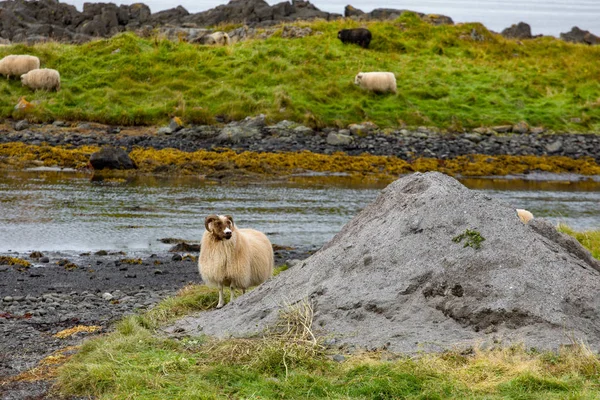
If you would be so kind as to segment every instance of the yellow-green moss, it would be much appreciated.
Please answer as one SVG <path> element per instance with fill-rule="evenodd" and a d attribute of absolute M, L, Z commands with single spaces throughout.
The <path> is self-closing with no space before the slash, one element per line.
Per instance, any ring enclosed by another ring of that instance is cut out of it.
<path fill-rule="evenodd" d="M 307 151 L 280 153 L 235 152 L 229 149 L 219 149 L 215 151 L 201 150 L 193 152 L 186 152 L 174 149 L 135 148 L 129 153 L 140 169 L 135 170 L 112 172 L 103 171 L 102 174 L 130 175 L 135 174 L 165 174 L 196 175 L 210 179 L 234 178 L 259 179 L 265 177 L 291 177 L 313 172 L 343 174 L 362 180 L 394 180 L 400 175 L 415 172 L 439 171 L 451 175 L 461 175 L 469 177 L 486 176 L 503 176 L 513 174 L 524 174 L 536 171 L 556 173 L 573 173 L 583 175 L 600 175 L 600 166 L 591 158 L 574 159 L 562 156 L 507 156 L 467 155 L 445 160 L 430 158 L 419 158 L 408 162 L 393 156 L 380 156 L 368 154 L 353 156 L 340 152 L 329 155 L 314 153 Z M 38 146 L 19 143 L 0 144 L 0 168 L 21 169 L 36 163 L 48 166 L 83 168 L 88 165 L 89 156 L 100 148 L 93 146 L 87 146 L 76 148 L 44 145 Z"/>
<path fill-rule="evenodd" d="M 29 267 L 31 266 L 31 263 L 25 260 L 16 257 L 4 256 L 0 256 L 0 265 L 10 265 L 28 268 Z"/>
<path fill-rule="evenodd" d="M 139 265 L 142 264 L 142 259 L 140 258 L 132 259 L 134 258 L 127 258 L 119 260 L 121 263 L 134 265 L 135 264 Z"/>

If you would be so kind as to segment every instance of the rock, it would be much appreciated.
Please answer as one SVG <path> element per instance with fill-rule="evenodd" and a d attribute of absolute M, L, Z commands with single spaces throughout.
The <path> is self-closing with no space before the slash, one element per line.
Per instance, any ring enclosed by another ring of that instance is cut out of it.
<path fill-rule="evenodd" d="M 178 117 L 173 117 L 170 122 L 169 124 L 169 128 L 170 128 L 172 132 L 176 132 L 182 129 L 183 128 L 183 124 L 182 120 Z"/>
<path fill-rule="evenodd" d="M 128 169 L 135 169 L 138 167 L 125 151 L 119 148 L 107 146 L 102 148 L 99 152 L 93 153 L 90 157 L 90 163 L 95 170 L 110 169 L 115 169 L 119 170 Z"/>
<path fill-rule="evenodd" d="M 337 354 L 332 357 L 333 361 L 340 363 L 346 360 L 344 356 L 340 354 Z"/>
<path fill-rule="evenodd" d="M 600 37 L 597 36 L 585 30 L 582 30 L 576 26 L 566 33 L 560 33 L 560 39 L 569 42 L 575 43 L 579 43 L 591 45 L 595 45 L 600 44 Z"/>
<path fill-rule="evenodd" d="M 199 252 L 200 250 L 200 244 L 191 244 L 184 242 L 180 242 L 174 246 L 169 249 L 169 252 Z"/>
<path fill-rule="evenodd" d="M 507 28 L 502 31 L 501 34 L 503 37 L 511 39 L 532 39 L 531 28 L 529 24 L 522 22 L 517 23 L 519 24 L 514 24 Z"/>
<path fill-rule="evenodd" d="M 483 139 L 481 135 L 477 133 L 467 133 L 464 135 L 465 139 L 466 139 L 474 143 L 478 143 Z"/>
<path fill-rule="evenodd" d="M 13 300 L 13 297 L 9 296 L 5 296 L 3 299 L 4 302 L 8 303 L 13 302 L 14 298 Z"/>
<path fill-rule="evenodd" d="M 369 121 L 367 121 L 360 124 L 352 124 L 347 127 L 350 131 L 350 132 L 356 135 L 365 135 L 374 131 L 378 129 L 377 125 Z"/>
<path fill-rule="evenodd" d="M 422 17 L 422 20 L 437 26 L 438 25 L 454 25 L 454 23 L 451 17 L 443 15 L 433 14 L 429 14 Z"/>
<path fill-rule="evenodd" d="M 29 128 L 29 124 L 27 120 L 21 120 L 16 123 L 15 124 L 14 129 L 17 131 L 21 131 Z"/>
<path fill-rule="evenodd" d="M 525 134 L 526 133 L 529 131 L 529 126 L 526 122 L 522 121 L 521 121 L 516 124 L 512 126 L 512 132 L 515 133 Z"/>
<path fill-rule="evenodd" d="M 343 146 L 351 144 L 353 142 L 353 138 L 351 136 L 332 132 L 327 136 L 327 144 L 335 146 Z"/>
<path fill-rule="evenodd" d="M 102 294 L 102 299 L 106 301 L 110 301 L 113 300 L 114 296 L 110 293 L 106 292 Z"/>
<path fill-rule="evenodd" d="M 511 131 L 512 129 L 512 125 L 501 125 L 499 126 L 495 126 L 491 127 L 492 130 L 498 133 L 507 133 Z"/>
<path fill-rule="evenodd" d="M 245 126 L 239 126 L 236 122 L 228 125 L 222 129 L 220 134 L 215 139 L 220 142 L 238 143 L 245 139 L 250 139 L 259 134 L 259 130 L 257 128 Z"/>
<path fill-rule="evenodd" d="M 530 129 L 530 132 L 533 134 L 541 134 L 545 132 L 545 128 L 541 127 L 534 127 Z"/>
<path fill-rule="evenodd" d="M 367 349 L 386 348 L 393 352 L 413 353 L 470 347 L 489 338 L 489 331 L 502 338 L 504 345 L 521 344 L 527 348 L 554 350 L 574 342 L 584 342 L 593 352 L 600 348 L 600 327 L 596 322 L 600 316 L 600 263 L 573 239 L 558 233 L 552 225 L 537 218 L 524 226 L 513 207 L 480 192 L 468 189 L 451 177 L 435 172 L 426 174 L 416 173 L 398 179 L 383 190 L 376 199 L 345 225 L 333 239 L 291 273 L 282 274 L 269 280 L 222 309 L 186 317 L 167 328 L 168 333 L 183 328 L 190 336 L 202 334 L 222 338 L 232 335 L 245 337 L 273 327 L 285 307 L 312 308 L 320 336 L 337 338 L 340 345 Z"/>
<path fill-rule="evenodd" d="M 33 251 L 35 252 L 30 253 L 29 257 L 33 259 L 39 259 L 43 257 L 44 256 L 43 253 L 42 253 L 38 251 Z"/>
<path fill-rule="evenodd" d="M 58 127 L 69 127 L 70 125 L 64 121 L 60 121 L 60 120 L 58 121 L 54 121 L 52 124 L 53 126 Z"/>
<path fill-rule="evenodd" d="M 38 260 L 42 263 L 49 263 L 49 261 L 50 261 L 48 257 L 44 256 L 42 257 Z"/>
<path fill-rule="evenodd" d="M 344 16 L 347 17 L 357 17 L 365 15 L 365 12 L 350 5 L 347 5 L 344 9 Z"/>
<path fill-rule="evenodd" d="M 559 151 L 562 147 L 563 144 L 561 140 L 556 140 L 555 142 L 549 143 L 545 145 L 545 148 L 548 153 L 555 153 Z"/>
<path fill-rule="evenodd" d="M 182 261 L 182 256 L 179 254 L 174 254 L 171 259 L 173 261 Z"/>
<path fill-rule="evenodd" d="M 312 29 L 309 27 L 302 28 L 297 26 L 285 25 L 283 28 L 281 36 L 283 38 L 302 38 L 308 36 L 312 34 Z"/>
<path fill-rule="evenodd" d="M 305 135 L 310 136 L 314 135 L 314 130 L 311 128 L 307 127 L 303 125 L 299 125 L 292 130 L 296 135 Z"/>
<path fill-rule="evenodd" d="M 100 250 L 96 252 L 95 251 L 94 255 L 99 256 L 107 256 L 108 254 L 109 253 L 105 250 Z"/>
<path fill-rule="evenodd" d="M 168 127 L 162 127 L 157 130 L 157 134 L 162 135 L 170 135 L 173 133 L 173 129 L 171 127 L 167 126 Z"/>

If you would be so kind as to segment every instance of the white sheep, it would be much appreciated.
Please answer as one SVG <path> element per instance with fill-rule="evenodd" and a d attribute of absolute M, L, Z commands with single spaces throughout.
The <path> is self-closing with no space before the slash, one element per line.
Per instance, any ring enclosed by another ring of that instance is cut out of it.
<path fill-rule="evenodd" d="M 8 55 L 0 60 L 0 74 L 7 76 L 7 80 L 11 76 L 20 76 L 32 70 L 40 68 L 40 61 L 38 57 L 29 55 Z"/>
<path fill-rule="evenodd" d="M 218 31 L 211 34 L 203 36 L 200 40 L 202 44 L 215 45 L 228 45 L 231 43 L 231 39 L 227 33 L 220 31 Z"/>
<path fill-rule="evenodd" d="M 224 306 L 223 293 L 223 288 L 228 285 L 230 289 L 230 301 L 234 299 L 234 288 L 242 289 L 244 293 L 247 288 L 261 284 L 273 275 L 274 259 L 272 246 L 266 235 L 256 230 L 250 229 L 237 229 L 230 215 L 221 216 L 209 215 L 205 220 L 205 231 L 202 238 L 198 267 L 203 281 L 209 286 L 218 287 L 219 291 L 219 300 L 216 308 L 220 308 Z"/>
<path fill-rule="evenodd" d="M 364 89 L 370 90 L 371 91 L 384 93 L 387 92 L 397 93 L 396 82 L 394 74 L 390 72 L 360 72 L 355 76 L 354 83 Z"/>
<path fill-rule="evenodd" d="M 527 224 L 530 220 L 534 218 L 533 214 L 529 211 L 524 209 L 516 209 L 518 216 L 523 224 Z"/>
<path fill-rule="evenodd" d="M 49 90 L 56 89 L 57 93 L 60 89 L 60 75 L 58 71 L 53 69 L 34 69 L 25 74 L 21 75 L 21 81 L 23 86 L 26 86 L 34 90 L 44 89 L 45 90 Z"/>

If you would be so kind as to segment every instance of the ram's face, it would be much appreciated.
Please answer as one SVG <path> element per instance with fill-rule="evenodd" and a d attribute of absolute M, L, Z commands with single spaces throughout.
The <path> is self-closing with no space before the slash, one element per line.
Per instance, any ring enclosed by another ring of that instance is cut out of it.
<path fill-rule="evenodd" d="M 232 216 L 228 215 L 223 216 L 211 215 L 206 217 L 205 224 L 206 229 L 218 240 L 227 240 L 232 238 L 233 232 L 235 228 Z"/>
<path fill-rule="evenodd" d="M 355 77 L 354 83 L 359 86 L 362 79 L 363 75 L 362 71 L 361 73 L 358 73 Z"/>
<path fill-rule="evenodd" d="M 341 29 L 339 32 L 338 30 L 338 36 L 337 34 L 338 39 L 341 39 L 342 33 Z"/>

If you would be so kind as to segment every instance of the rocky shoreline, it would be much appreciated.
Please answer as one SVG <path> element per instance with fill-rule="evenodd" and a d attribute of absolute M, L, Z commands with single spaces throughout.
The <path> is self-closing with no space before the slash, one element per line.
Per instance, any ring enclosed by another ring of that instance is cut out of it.
<path fill-rule="evenodd" d="M 228 32 L 234 41 L 261 36 L 247 33 L 247 29 L 264 28 L 287 22 L 311 20 L 315 19 L 334 20 L 344 17 L 361 21 L 376 20 L 393 20 L 407 12 L 415 13 L 423 20 L 435 25 L 455 23 L 450 17 L 436 14 L 425 14 L 403 9 L 378 8 L 369 12 L 364 12 L 349 5 L 345 6 L 344 15 L 322 11 L 309 1 L 303 0 L 284 1 L 271 6 L 265 0 L 232 0 L 227 3 L 202 12 L 191 13 L 181 6 L 153 13 L 148 6 L 142 3 L 118 6 L 113 3 L 84 3 L 81 13 L 75 6 L 50 0 L 28 1 L 22 0 L 0 2 L 0 45 L 15 43 L 33 44 L 52 40 L 67 43 L 82 43 L 101 38 L 107 38 L 123 32 L 130 31 L 142 36 L 149 36 L 157 33 L 175 41 L 184 40 L 194 43 L 202 43 L 202 37 L 213 32 L 208 28 L 224 24 L 236 24 L 243 25 L 243 35 L 235 29 Z M 590 32 L 573 27 L 571 31 L 560 34 L 560 38 L 566 41 L 591 45 L 600 44 L 600 38 Z M 541 35 L 533 36 L 528 24 L 521 22 L 502 31 L 503 36 L 514 39 L 530 39 Z"/>
<path fill-rule="evenodd" d="M 172 296 L 188 284 L 201 283 L 196 262 L 197 252 L 167 252 L 159 254 L 128 254 L 102 251 L 92 254 L 70 254 L 62 252 L 46 253 L 42 255 L 10 253 L 4 255 L 26 260 L 34 264 L 27 269 L 16 266 L 0 265 L 0 358 L 0 399 L 46 398 L 52 382 L 45 379 L 18 379 L 26 372 L 37 366 L 42 359 L 64 349 L 66 356 L 74 352 L 68 347 L 79 344 L 87 337 L 110 330 L 111 325 L 126 315 L 142 312 L 152 307 L 165 298 Z M 276 265 L 291 265 L 313 253 L 317 248 L 275 248 Z M 63 337 L 54 336 L 73 327 L 74 334 Z M 91 332 L 77 330 L 79 326 L 90 327 Z"/>
<path fill-rule="evenodd" d="M 33 125 L 24 120 L 0 126 L 0 143 L 20 142 L 33 145 L 47 144 L 53 146 L 63 145 L 77 147 L 89 145 L 125 147 L 128 152 L 135 147 L 160 149 L 171 148 L 189 152 L 204 149 L 230 148 L 236 151 L 273 152 L 294 152 L 307 150 L 315 153 L 326 154 L 342 152 L 352 155 L 367 153 L 375 155 L 394 156 L 404 160 L 413 160 L 421 157 L 448 159 L 463 155 L 480 154 L 492 156 L 505 155 L 562 156 L 573 158 L 590 157 L 600 164 L 600 136 L 595 134 L 579 134 L 546 132 L 541 128 L 530 128 L 523 124 L 479 128 L 463 133 L 440 132 L 437 128 L 423 127 L 411 130 L 407 129 L 383 130 L 371 123 L 354 124 L 345 129 L 329 128 L 317 130 L 289 121 L 283 121 L 269 126 L 262 115 L 222 125 L 200 125 L 183 127 L 174 122 L 168 127 L 156 128 L 144 127 L 132 128 L 108 126 L 91 123 L 71 123 L 56 121 L 52 124 L 41 124 Z"/>

